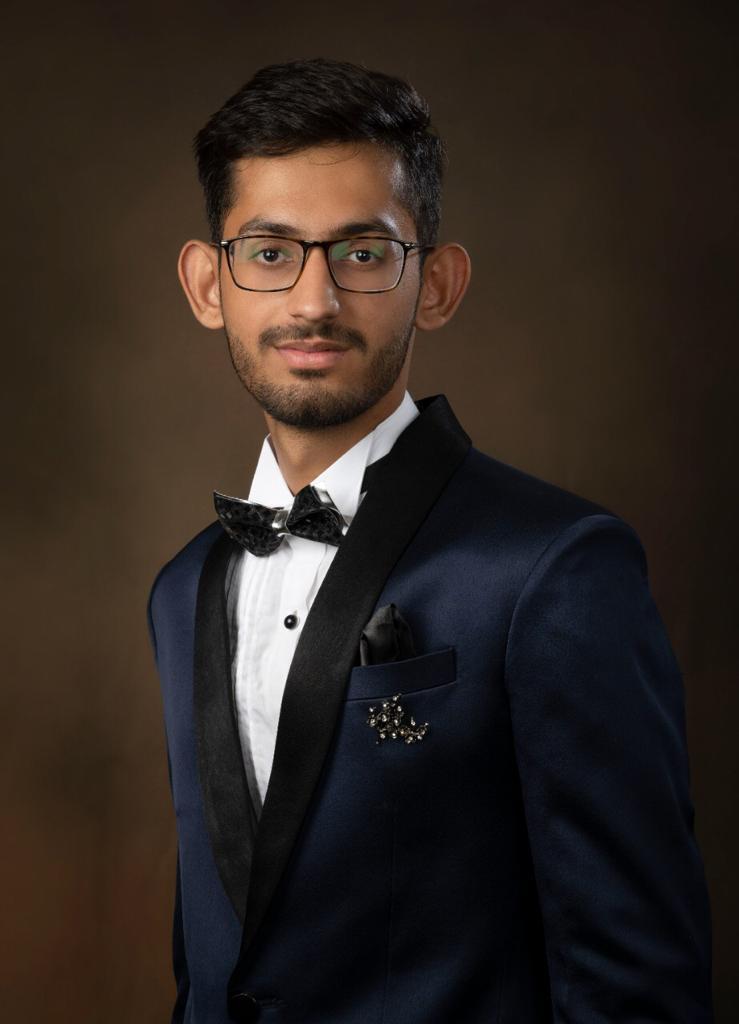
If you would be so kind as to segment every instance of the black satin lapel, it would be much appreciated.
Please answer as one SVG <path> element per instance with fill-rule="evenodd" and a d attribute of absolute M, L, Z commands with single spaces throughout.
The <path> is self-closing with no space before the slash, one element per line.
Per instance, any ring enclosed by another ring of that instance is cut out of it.
<path fill-rule="evenodd" d="M 232 697 L 231 655 L 226 602 L 226 581 L 231 560 L 241 549 L 224 533 L 213 545 L 203 565 L 198 590 L 195 622 L 193 695 L 199 770 L 206 822 L 215 859 L 222 883 L 241 921 L 244 917 L 257 818 L 249 795 Z"/>
<path fill-rule="evenodd" d="M 372 483 L 333 561 L 306 620 L 287 678 L 278 726 L 273 767 L 256 838 L 242 944 L 243 954 L 259 928 L 295 843 L 332 740 L 348 678 L 356 658 L 362 629 L 370 618 L 387 578 L 446 484 L 468 453 L 470 442 L 443 395 L 419 400 L 420 415 L 403 431 L 388 454 L 373 465 Z"/>

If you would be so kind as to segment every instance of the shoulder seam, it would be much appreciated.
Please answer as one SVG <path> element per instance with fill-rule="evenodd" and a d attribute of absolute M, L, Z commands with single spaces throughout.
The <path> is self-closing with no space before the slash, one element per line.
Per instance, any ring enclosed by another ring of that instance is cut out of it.
<path fill-rule="evenodd" d="M 633 535 L 641 548 L 641 543 L 634 529 L 620 517 L 612 513 L 604 512 L 602 513 L 594 513 L 579 517 L 568 524 L 554 535 L 534 560 L 521 586 L 512 611 L 508 625 L 503 662 L 506 667 L 508 663 L 508 653 L 511 631 L 521 599 L 526 591 L 530 581 L 549 552 L 568 532 L 590 520 L 604 520 L 611 525 L 617 525 Z"/>

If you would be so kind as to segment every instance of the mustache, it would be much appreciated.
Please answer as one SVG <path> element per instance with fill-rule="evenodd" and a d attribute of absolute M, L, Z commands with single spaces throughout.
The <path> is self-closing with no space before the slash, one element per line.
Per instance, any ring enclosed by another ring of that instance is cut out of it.
<path fill-rule="evenodd" d="M 293 340 L 305 340 L 311 338 L 319 337 L 325 340 L 337 342 L 350 347 L 355 347 L 362 351 L 366 351 L 367 345 L 364 335 L 358 330 L 341 325 L 331 321 L 317 323 L 310 327 L 302 327 L 295 325 L 281 327 L 277 326 L 266 329 L 259 334 L 259 347 L 265 349 L 281 342 Z"/>

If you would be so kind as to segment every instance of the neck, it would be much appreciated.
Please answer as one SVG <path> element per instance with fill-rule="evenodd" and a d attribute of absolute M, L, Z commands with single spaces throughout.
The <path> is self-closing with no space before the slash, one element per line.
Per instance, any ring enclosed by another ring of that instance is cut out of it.
<path fill-rule="evenodd" d="M 291 492 L 295 494 L 339 458 L 398 408 L 401 403 L 406 386 L 398 391 L 394 388 L 376 404 L 349 422 L 335 426 L 308 431 L 279 422 L 265 413 L 265 417 L 270 435 L 270 442 L 282 474 Z"/>

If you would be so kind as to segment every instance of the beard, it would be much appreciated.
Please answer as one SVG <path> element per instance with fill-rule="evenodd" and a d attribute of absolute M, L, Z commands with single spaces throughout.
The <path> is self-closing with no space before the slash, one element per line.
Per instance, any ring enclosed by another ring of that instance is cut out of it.
<path fill-rule="evenodd" d="M 415 311 L 409 321 L 375 352 L 361 376 L 349 387 L 339 392 L 321 383 L 327 372 L 322 369 L 292 369 L 292 374 L 301 380 L 293 384 L 278 384 L 271 381 L 260 371 L 260 360 L 249 353 L 237 335 L 224 326 L 232 364 L 244 387 L 269 416 L 286 425 L 310 431 L 341 425 L 357 417 L 372 407 L 389 392 L 399 377 L 407 356 L 414 328 Z M 270 328 L 260 334 L 258 341 L 259 353 L 265 353 L 278 342 L 318 337 L 366 352 L 369 348 L 362 332 L 329 321 L 302 330 L 296 326 L 285 328 Z M 308 387 L 305 383 L 308 379 L 315 382 Z"/>

